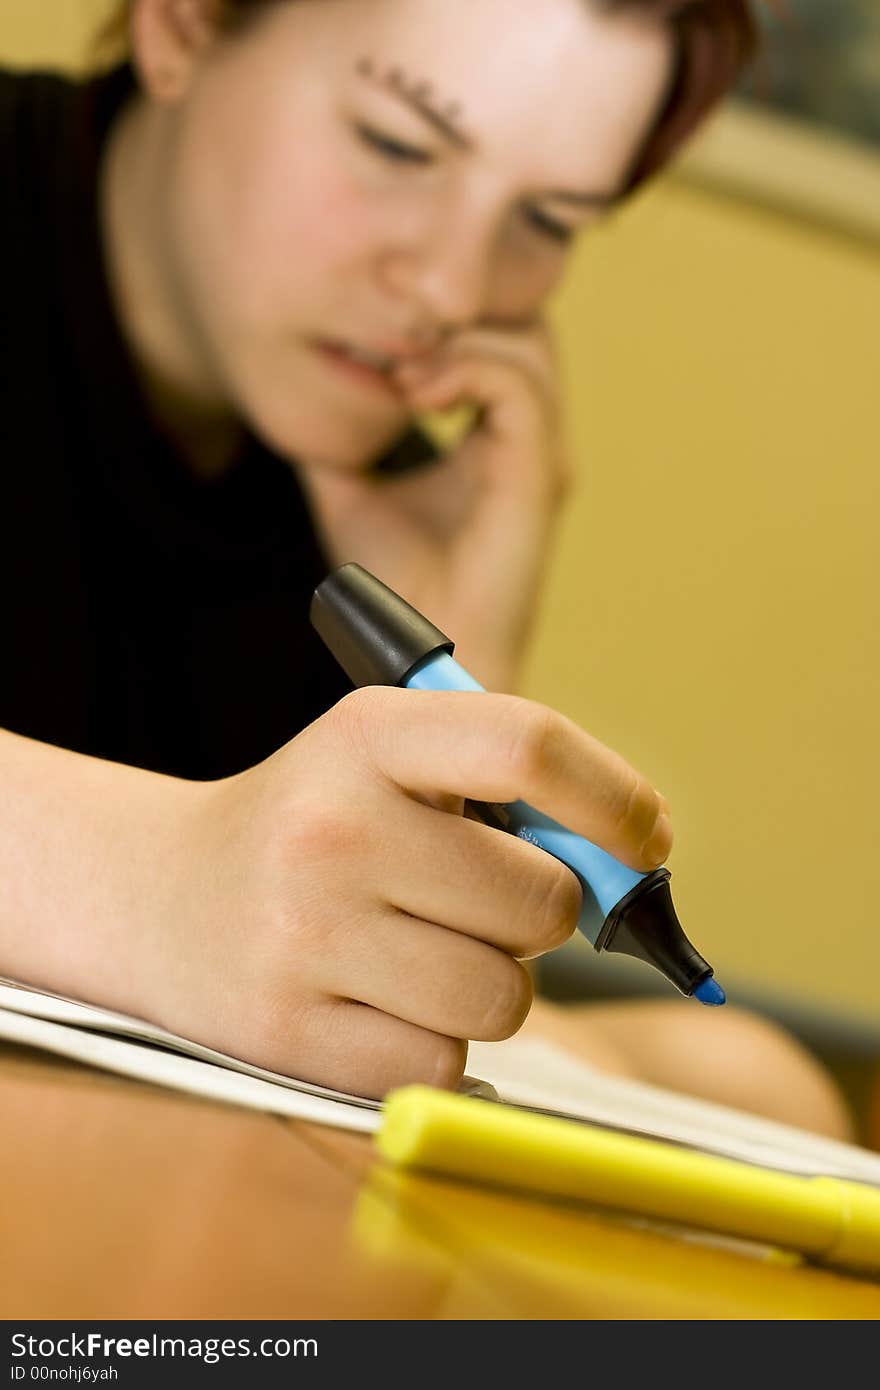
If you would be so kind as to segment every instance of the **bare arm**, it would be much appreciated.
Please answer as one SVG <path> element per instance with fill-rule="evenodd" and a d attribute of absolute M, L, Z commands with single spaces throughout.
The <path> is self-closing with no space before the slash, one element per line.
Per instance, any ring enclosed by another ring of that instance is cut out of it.
<path fill-rule="evenodd" d="M 143 1002 L 146 977 L 162 969 L 154 927 L 174 898 L 177 875 L 185 869 L 188 850 L 182 830 L 196 821 L 198 808 L 204 804 L 208 787 L 81 755 L 0 730 L 0 880 L 3 886 L 0 914 L 0 974 L 137 1014 Z"/>

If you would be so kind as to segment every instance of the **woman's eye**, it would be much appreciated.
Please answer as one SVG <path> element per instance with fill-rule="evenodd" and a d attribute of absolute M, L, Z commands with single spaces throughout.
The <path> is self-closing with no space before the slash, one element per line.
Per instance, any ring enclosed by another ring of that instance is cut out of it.
<path fill-rule="evenodd" d="M 364 125 L 356 125 L 356 131 L 362 142 L 392 162 L 424 165 L 433 163 L 434 157 L 431 153 L 408 145 Z M 577 229 L 558 222 L 545 216 L 536 209 L 526 209 L 525 215 L 528 221 L 545 236 L 551 238 L 561 244 L 570 244 L 577 235 Z"/>
<path fill-rule="evenodd" d="M 535 209 L 526 209 L 526 216 L 533 226 L 543 234 L 563 244 L 567 244 L 573 241 L 577 234 L 577 229 L 555 221 L 547 217 Z"/>
<path fill-rule="evenodd" d="M 365 126 L 357 126 L 357 132 L 362 141 L 373 149 L 377 151 L 393 162 L 427 164 L 432 162 L 433 156 L 428 152 L 406 145 L 395 140 Z"/>

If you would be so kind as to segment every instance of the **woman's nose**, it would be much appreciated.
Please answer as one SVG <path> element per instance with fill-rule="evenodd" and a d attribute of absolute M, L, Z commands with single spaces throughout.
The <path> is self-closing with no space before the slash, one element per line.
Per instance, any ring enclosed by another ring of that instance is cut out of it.
<path fill-rule="evenodd" d="M 435 234 L 418 243 L 389 252 L 383 263 L 384 290 L 405 301 L 412 312 L 415 305 L 421 320 L 433 323 L 447 330 L 464 327 L 486 316 L 491 286 L 491 250 L 488 245 L 488 237 L 481 237 L 450 227 L 436 230 Z"/>

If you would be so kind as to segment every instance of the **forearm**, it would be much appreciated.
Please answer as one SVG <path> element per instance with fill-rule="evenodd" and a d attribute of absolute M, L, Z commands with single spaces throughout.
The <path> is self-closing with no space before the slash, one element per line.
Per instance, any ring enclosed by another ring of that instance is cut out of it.
<path fill-rule="evenodd" d="M 25 982 L 136 1013 L 155 963 L 154 940 L 161 915 L 172 900 L 186 846 L 185 828 L 200 790 L 198 785 L 75 753 L 0 731 L 0 973 Z"/>

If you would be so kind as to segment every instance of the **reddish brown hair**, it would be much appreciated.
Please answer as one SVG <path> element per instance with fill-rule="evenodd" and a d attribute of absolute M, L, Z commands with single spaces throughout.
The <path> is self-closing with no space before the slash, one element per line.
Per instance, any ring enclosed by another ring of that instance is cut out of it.
<path fill-rule="evenodd" d="M 676 39 L 677 55 L 674 76 L 660 113 L 632 169 L 628 183 L 628 192 L 664 166 L 689 136 L 733 87 L 758 50 L 759 34 L 751 0 L 588 0 L 610 11 L 637 10 L 667 18 Z"/>
<path fill-rule="evenodd" d="M 632 168 L 625 191 L 631 191 L 664 166 L 693 131 L 732 88 L 758 49 L 758 31 L 751 0 L 584 0 L 587 4 L 610 13 L 639 12 L 667 21 L 675 37 L 677 54 L 673 79 L 657 119 Z M 214 0 L 216 18 L 226 30 L 240 29 L 270 5 L 294 0 Z M 127 30 L 127 0 L 124 11 L 114 18 L 102 33 L 101 47 L 118 45 Z"/>

